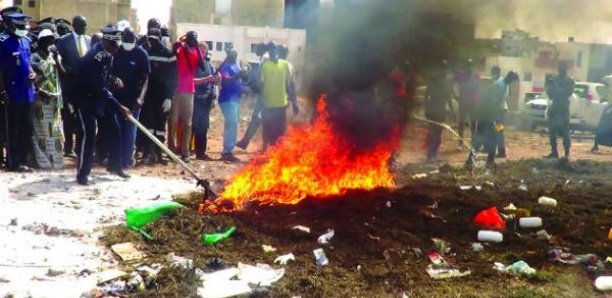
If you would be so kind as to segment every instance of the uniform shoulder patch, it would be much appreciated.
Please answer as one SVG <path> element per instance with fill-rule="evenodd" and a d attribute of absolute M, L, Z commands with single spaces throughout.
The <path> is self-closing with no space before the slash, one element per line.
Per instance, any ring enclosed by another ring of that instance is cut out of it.
<path fill-rule="evenodd" d="M 95 54 L 94 58 L 95 60 L 100 62 L 101 61 L 106 57 L 105 52 L 103 51 L 99 51 L 99 52 Z"/>
<path fill-rule="evenodd" d="M 9 35 L 7 34 L 1 34 L 0 37 L 0 42 L 2 42 L 8 39 L 9 37 Z"/>

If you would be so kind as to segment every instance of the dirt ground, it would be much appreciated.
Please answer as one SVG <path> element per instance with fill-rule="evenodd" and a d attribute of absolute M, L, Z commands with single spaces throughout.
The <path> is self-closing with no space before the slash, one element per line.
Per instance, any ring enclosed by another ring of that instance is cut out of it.
<path fill-rule="evenodd" d="M 593 288 L 593 278 L 612 273 L 612 263 L 595 271 L 584 265 L 563 265 L 550 259 L 548 251 L 556 246 L 565 247 L 575 254 L 593 253 L 603 260 L 612 255 L 611 242 L 606 238 L 612 223 L 612 201 L 608 195 L 612 190 L 609 178 L 612 173 L 612 150 L 604 147 L 601 154 L 590 154 L 591 140 L 574 139 L 570 163 L 562 163 L 540 159 L 548 150 L 547 136 L 542 132 L 525 132 L 509 129 L 507 133 L 508 159 L 499 161 L 499 166 L 490 172 L 481 168 L 472 173 L 461 169 L 467 153 L 457 149 L 457 143 L 446 132 L 438 165 L 424 165 L 423 139 L 426 128 L 415 124 L 409 129 L 398 159 L 396 189 L 367 192 L 351 192 L 342 196 L 322 199 L 310 198 L 294 206 L 252 206 L 241 212 L 201 215 L 196 211 L 203 195 L 198 193 L 176 199 L 190 208 L 174 213 L 145 227 L 156 240 L 148 241 L 122 226 L 109 229 L 100 242 L 106 246 L 125 241 L 134 241 L 149 257 L 145 263 L 163 262 L 163 257 L 170 252 L 194 260 L 197 267 L 207 271 L 213 270 L 208 264 L 218 258 L 227 266 L 235 266 L 238 262 L 271 264 L 278 255 L 292 252 L 297 260 L 284 266 L 285 276 L 270 287 L 263 297 L 449 297 L 609 297 Z M 515 221 L 509 221 L 504 232 L 504 242 L 496 244 L 484 244 L 484 252 L 473 252 L 472 245 L 479 229 L 472 224 L 473 217 L 479 211 L 491 206 L 501 208 L 510 203 L 530 210 L 532 215 L 543 217 L 543 227 L 552 237 L 549 241 L 534 239 L 535 231 L 518 228 Z M 136 297 L 195 297 L 198 283 L 191 273 L 167 271 L 161 273 L 154 287 L 132 295 Z M 448 241 L 452 250 L 443 257 L 454 268 L 472 271 L 470 276 L 433 281 L 424 270 L 431 263 L 426 254 L 433 250 L 432 237 Z M 219 188 L 243 165 L 212 161 L 205 162 L 193 161 L 194 165 L 204 177 L 219 182 L 214 186 Z M 531 277 L 518 277 L 497 272 L 493 268 L 494 261 L 509 265 L 522 259 L 539 272 Z M 238 230 L 231 238 L 213 246 L 201 245 L 199 239 L 202 233 L 220 232 L 234 225 Z M 209 154 L 219 156 L 222 118 L 215 112 Z M 175 176 L 185 174 L 175 166 L 160 168 L 141 167 L 134 171 L 145 175 Z M 330 261 L 329 265 L 320 267 L 314 264 L 312 249 L 323 248 Z M 556 209 L 537 205 L 537 198 L 543 195 L 555 198 L 560 202 Z M 335 236 L 328 245 L 317 244 L 317 237 L 328 229 L 335 229 Z M 256 153 L 260 146 L 258 140 L 245 152 L 237 148 L 237 155 L 246 161 Z M 295 225 L 309 226 L 311 233 L 307 234 L 291 229 Z M 482 190 L 459 190 L 461 185 L 480 185 Z M 277 253 L 265 253 L 262 248 L 263 243 L 277 248 Z M 427 173 L 427 178 L 413 179 L 413 174 Z M 249 116 L 245 115 L 240 125 L 244 129 Z M 518 189 L 522 179 L 528 190 Z"/>

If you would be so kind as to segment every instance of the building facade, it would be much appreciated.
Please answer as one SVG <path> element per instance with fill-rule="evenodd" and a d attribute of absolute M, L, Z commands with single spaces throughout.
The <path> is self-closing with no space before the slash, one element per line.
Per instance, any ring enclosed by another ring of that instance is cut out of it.
<path fill-rule="evenodd" d="M 13 0 L 14 5 L 19 6 L 23 9 L 24 13 L 32 17 L 34 22 L 51 16 L 71 20 L 75 15 L 80 14 L 86 17 L 88 21 L 88 34 L 96 32 L 101 28 L 110 23 L 116 24 L 120 20 L 129 20 L 134 27 L 136 24 L 135 20 L 131 20 L 131 0 Z"/>
<path fill-rule="evenodd" d="M 177 0 L 173 0 L 171 12 L 171 25 L 175 28 L 177 23 L 192 23 L 239 26 L 271 27 L 282 28 L 283 26 L 285 11 L 285 0 Z"/>

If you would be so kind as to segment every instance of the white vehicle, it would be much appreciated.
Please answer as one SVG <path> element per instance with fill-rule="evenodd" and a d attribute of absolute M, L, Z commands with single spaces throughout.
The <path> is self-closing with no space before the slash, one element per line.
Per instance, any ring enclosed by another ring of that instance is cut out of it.
<path fill-rule="evenodd" d="M 598 127 L 601 116 L 608 103 L 607 97 L 608 91 L 604 84 L 588 82 L 575 82 L 574 92 L 570 98 L 570 124 L 573 130 L 583 130 L 594 131 Z M 546 125 L 546 114 L 550 101 L 545 93 L 539 95 L 537 99 L 529 100 L 525 105 L 525 109 L 524 114 L 531 123 L 530 127 L 533 129 L 539 125 Z"/>

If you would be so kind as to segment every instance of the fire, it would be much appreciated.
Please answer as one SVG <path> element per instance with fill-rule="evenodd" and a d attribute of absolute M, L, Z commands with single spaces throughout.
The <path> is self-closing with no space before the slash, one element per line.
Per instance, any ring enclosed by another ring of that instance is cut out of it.
<path fill-rule="evenodd" d="M 276 146 L 254 160 L 237 174 L 220 195 L 221 200 L 227 200 L 233 203 L 234 209 L 241 209 L 247 202 L 258 201 L 263 204 L 296 204 L 307 197 L 323 198 L 328 196 L 343 194 L 348 190 L 357 189 L 369 190 L 377 188 L 389 188 L 395 186 L 394 177 L 389 168 L 388 161 L 397 145 L 399 138 L 394 138 L 379 144 L 366 152 L 355 153 L 351 143 L 333 131 L 325 101 L 323 96 L 317 103 L 318 117 L 312 125 L 305 128 L 292 126 Z"/>

